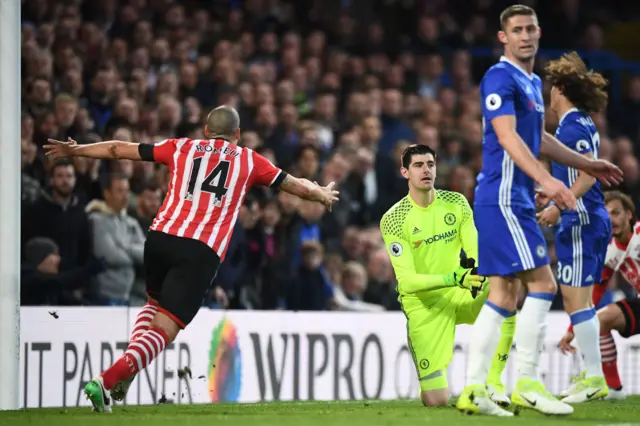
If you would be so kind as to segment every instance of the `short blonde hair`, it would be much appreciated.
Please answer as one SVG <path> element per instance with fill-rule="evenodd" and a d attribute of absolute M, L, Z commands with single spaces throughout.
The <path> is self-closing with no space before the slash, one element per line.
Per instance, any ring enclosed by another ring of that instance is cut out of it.
<path fill-rule="evenodd" d="M 73 96 L 67 93 L 59 93 L 55 98 L 54 102 L 56 105 L 62 103 L 69 104 L 67 103 L 72 103 L 76 105 L 78 105 L 78 100 Z"/>
<path fill-rule="evenodd" d="M 343 277 L 360 276 L 366 281 L 368 279 L 366 270 L 363 265 L 358 262 L 354 261 L 350 261 L 345 263 L 343 267 L 342 272 Z"/>
<path fill-rule="evenodd" d="M 316 253 L 322 255 L 324 254 L 324 249 L 322 245 L 318 242 L 316 241 L 310 240 L 308 241 L 304 241 L 301 245 L 301 249 L 300 249 L 303 256 L 307 254 Z"/>

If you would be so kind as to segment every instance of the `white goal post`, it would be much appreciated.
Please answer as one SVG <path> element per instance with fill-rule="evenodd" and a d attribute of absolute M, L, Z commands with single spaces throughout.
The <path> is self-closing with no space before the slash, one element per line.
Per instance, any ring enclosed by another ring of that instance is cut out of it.
<path fill-rule="evenodd" d="M 0 0 L 0 234 L 0 398 L 0 410 L 19 410 L 20 394 L 20 251 L 21 183 L 21 93 L 21 23 L 21 2 L 17 0 Z"/>

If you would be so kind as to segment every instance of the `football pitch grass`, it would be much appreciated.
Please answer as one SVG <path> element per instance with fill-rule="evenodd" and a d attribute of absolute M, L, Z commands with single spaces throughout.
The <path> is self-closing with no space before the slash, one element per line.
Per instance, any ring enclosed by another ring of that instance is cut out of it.
<path fill-rule="evenodd" d="M 397 426 L 421 425 L 474 426 L 502 424 L 525 425 L 613 425 L 640 426 L 640 396 L 629 398 L 621 402 L 601 401 L 577 405 L 574 414 L 566 417 L 549 417 L 527 410 L 522 411 L 518 417 L 502 418 L 463 415 L 454 408 L 423 408 L 418 401 L 392 401 L 306 402 L 278 402 L 255 404 L 164 405 L 115 407 L 112 414 L 92 413 L 90 408 L 29 409 L 11 412 L 0 412 L 0 425 L 15 426 L 97 426 L 106 425 L 129 426 L 151 426 L 166 425 L 189 426 L 216 426 L 220 425 L 249 426 Z"/>

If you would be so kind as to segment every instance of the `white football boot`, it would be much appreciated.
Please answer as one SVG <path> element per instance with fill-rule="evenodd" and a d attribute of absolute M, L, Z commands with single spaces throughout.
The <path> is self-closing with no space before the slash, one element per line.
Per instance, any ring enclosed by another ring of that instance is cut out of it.
<path fill-rule="evenodd" d="M 511 405 L 511 400 L 507 395 L 506 388 L 502 385 L 487 384 L 487 392 L 491 400 L 498 405 L 504 408 Z"/>
<path fill-rule="evenodd" d="M 545 387 L 541 382 L 528 379 L 520 379 L 517 384 L 511 396 L 511 399 L 516 408 L 515 413 L 517 414 L 520 408 L 529 408 L 548 415 L 565 415 L 572 414 L 574 410 L 573 407 L 559 400 L 549 393 Z"/>

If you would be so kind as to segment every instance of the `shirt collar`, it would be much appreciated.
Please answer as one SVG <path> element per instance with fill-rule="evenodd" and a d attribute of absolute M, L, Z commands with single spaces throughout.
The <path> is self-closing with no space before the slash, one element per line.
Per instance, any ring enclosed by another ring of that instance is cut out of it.
<path fill-rule="evenodd" d="M 577 112 L 579 111 L 577 108 L 573 107 L 564 113 L 563 115 L 559 120 L 558 127 L 560 126 L 568 115 L 573 112 Z"/>
<path fill-rule="evenodd" d="M 530 80 L 533 80 L 533 74 L 530 74 L 525 70 L 518 64 L 512 61 L 505 56 L 504 55 L 500 57 L 500 61 L 503 62 L 507 62 L 518 70 Z"/>
<path fill-rule="evenodd" d="M 438 193 L 438 192 L 434 187 L 434 198 L 433 200 L 428 206 L 424 207 L 417 204 L 413 199 L 409 193 L 407 196 L 411 204 L 415 207 L 419 209 L 425 210 L 430 208 L 439 198 Z"/>

